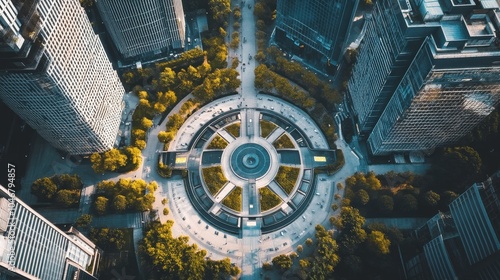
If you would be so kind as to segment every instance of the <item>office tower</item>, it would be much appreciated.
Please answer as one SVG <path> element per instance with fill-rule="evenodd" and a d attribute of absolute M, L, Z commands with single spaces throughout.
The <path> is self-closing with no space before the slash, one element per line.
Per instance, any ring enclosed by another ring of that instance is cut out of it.
<path fill-rule="evenodd" d="M 404 265 L 407 279 L 499 279 L 500 274 L 500 173 L 499 171 L 483 183 L 476 183 L 449 204 L 450 213 L 439 213 L 420 228 L 416 230 L 414 234 L 419 244 L 424 244 L 419 249 L 420 253 L 405 261 Z"/>
<path fill-rule="evenodd" d="M 181 0 L 97 0 L 96 3 L 100 14 L 108 32 L 118 50 L 124 58 L 157 54 L 168 50 L 183 49 L 185 37 L 185 19 Z"/>
<path fill-rule="evenodd" d="M 0 28 L 0 98 L 44 138 L 58 149 L 73 154 L 86 154 L 108 150 L 114 146 L 121 119 L 123 88 L 117 75 L 108 59 L 98 36 L 94 34 L 90 23 L 84 10 L 76 0 L 1 0 Z"/>
<path fill-rule="evenodd" d="M 0 187 L 0 279 L 4 280 L 11 279 L 37 279 L 50 280 L 73 279 L 96 279 L 95 275 L 100 259 L 100 250 L 89 240 L 73 228 L 66 232 L 62 231 L 31 208 L 15 197 L 15 190 Z"/>
<path fill-rule="evenodd" d="M 410 0 L 406 1 L 388 0 L 378 0 L 371 17 L 367 19 L 367 28 L 348 87 L 361 136 L 367 139 L 369 150 L 375 155 L 379 155 L 397 152 L 426 151 L 455 142 L 465 135 L 493 111 L 495 106 L 500 103 L 500 53 L 499 44 L 500 16 L 498 4 L 495 0 L 474 1 L 470 0 Z"/>
<path fill-rule="evenodd" d="M 295 49 L 294 53 L 301 53 L 301 57 L 319 62 L 324 64 L 328 63 L 337 66 L 347 46 L 346 42 L 348 38 L 350 30 L 359 1 L 360 0 L 311 0 L 307 1 L 299 0 L 278 0 L 277 5 L 276 39 L 279 44 Z"/>

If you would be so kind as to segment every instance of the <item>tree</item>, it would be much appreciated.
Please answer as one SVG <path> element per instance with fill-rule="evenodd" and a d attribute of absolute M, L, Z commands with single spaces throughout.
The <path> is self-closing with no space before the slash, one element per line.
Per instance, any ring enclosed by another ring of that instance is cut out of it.
<path fill-rule="evenodd" d="M 64 174 L 60 174 L 62 175 L 54 175 L 51 179 L 58 187 L 60 189 L 74 190 L 78 190 L 82 188 L 83 187 L 83 183 L 81 179 L 78 175 L 74 174 L 75 175 Z"/>
<path fill-rule="evenodd" d="M 108 200 L 106 197 L 100 196 L 95 200 L 94 204 L 94 208 L 98 215 L 103 215 L 107 212 L 108 204 Z"/>
<path fill-rule="evenodd" d="M 338 219 L 338 227 L 341 232 L 339 235 L 338 240 L 340 249 L 343 254 L 351 254 L 357 249 L 358 245 L 365 241 L 366 237 L 366 233 L 363 227 L 365 221 L 364 217 L 360 215 L 359 211 L 355 208 L 351 207 L 342 207 L 340 215 Z"/>
<path fill-rule="evenodd" d="M 298 245 L 297 248 L 297 252 L 302 253 L 303 251 L 303 246 L 302 245 Z"/>
<path fill-rule="evenodd" d="M 440 195 L 432 191 L 427 191 L 423 196 L 422 200 L 423 204 L 423 209 L 427 209 L 429 208 L 433 210 L 437 207 L 440 199 Z"/>
<path fill-rule="evenodd" d="M 160 142 L 164 143 L 168 143 L 174 139 L 174 134 L 172 132 L 160 131 L 158 134 L 158 138 Z"/>
<path fill-rule="evenodd" d="M 150 227 L 146 230 L 144 237 L 140 244 L 140 251 L 145 257 L 145 261 L 151 265 L 150 270 L 157 275 L 148 278 L 153 279 L 160 279 L 160 274 L 162 279 L 203 279 L 205 272 L 205 262 L 204 258 L 207 252 L 203 250 L 199 250 L 196 244 L 190 245 L 188 237 L 182 236 L 174 239 L 171 229 L 173 222 L 169 220 L 164 224 L 156 223 L 152 223 Z"/>
<path fill-rule="evenodd" d="M 38 179 L 32 184 L 31 191 L 32 193 L 40 199 L 43 200 L 51 200 L 56 192 L 57 192 L 57 187 L 50 178 L 45 177 L 43 178 Z"/>
<path fill-rule="evenodd" d="M 174 114 L 170 116 L 169 116 L 166 126 L 167 130 L 172 131 L 176 131 L 181 127 L 184 122 L 185 119 L 179 114 Z"/>
<path fill-rule="evenodd" d="M 210 10 L 212 14 L 212 17 L 221 24 L 227 21 L 228 17 L 231 12 L 230 5 L 230 1 L 228 0 L 209 0 L 208 5 L 209 3 Z"/>
<path fill-rule="evenodd" d="M 293 263 L 291 258 L 287 255 L 282 254 L 273 258 L 272 261 L 273 266 L 274 266 L 282 271 L 284 271 L 290 269 Z"/>
<path fill-rule="evenodd" d="M 153 124 L 152 120 L 145 117 L 143 117 L 141 121 L 141 127 L 145 130 L 147 130 L 153 126 Z"/>
<path fill-rule="evenodd" d="M 373 190 L 379 190 L 381 187 L 381 183 L 379 179 L 378 179 L 373 171 L 370 171 L 366 176 L 366 182 L 370 189 Z"/>
<path fill-rule="evenodd" d="M 80 199 L 79 191 L 63 189 L 57 192 L 55 196 L 56 203 L 64 207 L 69 207 L 71 206 L 79 203 L 79 197 Z"/>
<path fill-rule="evenodd" d="M 122 212 L 126 210 L 127 206 L 127 199 L 122 195 L 118 195 L 113 198 L 113 210 L 117 212 Z"/>
<path fill-rule="evenodd" d="M 132 144 L 136 147 L 141 150 L 144 150 L 147 144 L 145 140 L 137 140 Z"/>
<path fill-rule="evenodd" d="M 393 211 L 394 203 L 393 198 L 390 196 L 386 195 L 382 195 L 378 197 L 376 205 L 377 209 L 383 214 L 388 214 L 392 212 Z"/>
<path fill-rule="evenodd" d="M 169 89 L 174 83 L 175 85 L 176 74 L 171 68 L 167 67 L 160 73 L 160 84 L 161 88 L 165 89 Z"/>
<path fill-rule="evenodd" d="M 83 214 L 76 220 L 75 225 L 78 229 L 86 228 L 91 225 L 92 220 L 92 216 L 89 214 Z"/>
<path fill-rule="evenodd" d="M 90 239 L 99 247 L 107 251 L 118 251 L 122 249 L 125 244 L 125 235 L 122 229 L 97 228 L 92 228 L 89 235 Z"/>
<path fill-rule="evenodd" d="M 411 213 L 416 211 L 417 209 L 417 200 L 414 195 L 410 194 L 405 194 L 401 195 L 397 195 L 396 198 L 396 208 L 400 211 L 404 213 Z"/>
<path fill-rule="evenodd" d="M 235 276 L 239 274 L 239 270 L 236 266 L 236 271 L 233 267 L 229 258 L 224 258 L 224 259 L 217 261 L 209 259 L 206 261 L 205 274 L 203 280 L 222 280 L 226 279 L 230 276 Z"/>
<path fill-rule="evenodd" d="M 370 249 L 370 251 L 376 254 L 388 254 L 389 252 L 389 248 L 391 243 L 390 240 L 385 237 L 384 233 L 376 230 L 373 230 L 372 232 L 368 234 L 366 241 L 369 249 Z"/>
<path fill-rule="evenodd" d="M 311 246 L 313 244 L 313 240 L 311 238 L 307 238 L 305 242 L 305 243 L 307 246 Z"/>
<path fill-rule="evenodd" d="M 154 105 L 154 110 L 155 108 L 156 113 L 163 113 L 166 109 L 177 101 L 177 97 L 173 91 L 169 90 L 164 93 L 162 92 L 158 92 L 157 95 L 157 101 Z"/>
<path fill-rule="evenodd" d="M 90 157 L 90 161 L 92 164 L 92 169 L 93 169 L 95 173 L 104 173 L 105 169 L 103 163 L 103 159 L 100 153 L 93 153 Z"/>
<path fill-rule="evenodd" d="M 104 170 L 113 171 L 115 171 L 121 167 L 125 166 L 127 162 L 127 156 L 121 153 L 121 151 L 114 148 L 104 153 L 103 158 L 103 166 Z"/>
<path fill-rule="evenodd" d="M 313 255 L 313 260 L 311 264 L 310 279 L 333 279 L 332 274 L 335 268 L 339 262 L 340 258 L 337 253 L 339 248 L 331 232 L 327 231 L 323 226 L 317 224 L 316 228 L 316 232 L 317 246 Z"/>
<path fill-rule="evenodd" d="M 363 206 L 365 205 L 369 202 L 369 198 L 370 200 L 368 193 L 363 189 L 361 189 L 356 192 L 353 202 L 357 205 L 359 206 Z"/>
<path fill-rule="evenodd" d="M 448 187 L 453 191 L 460 193 L 464 191 L 471 183 L 475 181 L 482 168 L 482 161 L 479 155 L 475 149 L 467 146 L 460 147 L 446 148 L 440 153 L 438 155 L 432 170 L 436 173 L 435 176 L 439 187 Z"/>

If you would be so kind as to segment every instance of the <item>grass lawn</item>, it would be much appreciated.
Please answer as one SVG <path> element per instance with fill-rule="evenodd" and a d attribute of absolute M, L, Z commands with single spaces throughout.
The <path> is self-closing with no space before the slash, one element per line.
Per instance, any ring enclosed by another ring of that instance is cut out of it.
<path fill-rule="evenodd" d="M 241 187 L 236 186 L 222 201 L 222 204 L 236 211 L 241 212 L 242 204 L 242 191 Z"/>
<path fill-rule="evenodd" d="M 227 147 L 228 143 L 228 142 L 219 135 L 217 134 L 212 140 L 207 147 L 207 149 L 223 149 Z"/>
<path fill-rule="evenodd" d="M 212 166 L 214 167 L 203 168 L 202 170 L 203 178 L 210 192 L 214 197 L 226 183 L 228 181 L 223 174 L 221 166 Z"/>
<path fill-rule="evenodd" d="M 240 122 L 236 122 L 238 123 L 234 123 L 224 128 L 228 131 L 228 132 L 236 138 L 238 138 L 240 135 Z"/>
<path fill-rule="evenodd" d="M 263 212 L 273 208 L 277 206 L 282 202 L 281 198 L 266 186 L 267 187 L 260 188 L 259 190 L 260 206 L 260 211 Z"/>
<path fill-rule="evenodd" d="M 275 178 L 276 182 L 280 185 L 287 194 L 291 193 L 295 185 L 299 175 L 300 170 L 299 168 L 284 166 L 280 166 L 277 174 Z"/>
<path fill-rule="evenodd" d="M 294 144 L 293 143 L 289 137 L 285 134 L 284 134 L 278 138 L 273 144 L 273 146 L 277 149 L 288 149 L 295 148 Z"/>
<path fill-rule="evenodd" d="M 263 138 L 267 138 L 271 133 L 271 132 L 278 126 L 273 123 L 265 120 L 260 120 L 261 136 Z"/>

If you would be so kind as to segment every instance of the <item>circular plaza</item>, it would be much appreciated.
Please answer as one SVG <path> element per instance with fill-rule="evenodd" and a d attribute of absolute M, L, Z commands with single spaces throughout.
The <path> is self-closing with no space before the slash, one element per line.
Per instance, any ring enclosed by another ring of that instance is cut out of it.
<path fill-rule="evenodd" d="M 169 151 L 162 156 L 163 163 L 179 170 L 185 170 L 184 188 L 190 203 L 204 222 L 221 231 L 239 237 L 245 227 L 257 228 L 264 234 L 277 231 L 287 226 L 300 217 L 305 218 L 303 214 L 315 196 L 319 194 L 314 170 L 335 162 L 335 152 L 329 149 L 326 139 L 317 126 L 305 113 L 291 104 L 272 96 L 258 95 L 254 104 L 246 102 L 239 96 L 228 96 L 212 102 L 200 109 L 187 120 L 172 143 Z M 328 206 L 323 202 L 317 206 L 328 211 Z"/>

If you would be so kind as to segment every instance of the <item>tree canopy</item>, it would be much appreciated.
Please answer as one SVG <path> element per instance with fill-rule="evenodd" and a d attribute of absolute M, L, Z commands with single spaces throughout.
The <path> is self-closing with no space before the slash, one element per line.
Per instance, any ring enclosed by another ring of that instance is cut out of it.
<path fill-rule="evenodd" d="M 146 231 L 144 238 L 140 244 L 140 252 L 146 264 L 150 269 L 145 270 L 150 272 L 149 279 L 174 280 L 179 280 L 220 279 L 224 279 L 229 275 L 235 275 L 239 273 L 239 269 L 231 266 L 228 258 L 220 261 L 205 260 L 206 250 L 199 250 L 196 244 L 189 244 L 189 238 L 185 236 L 174 238 L 171 229 L 174 222 L 169 220 L 164 224 L 156 222 L 152 223 Z"/>

